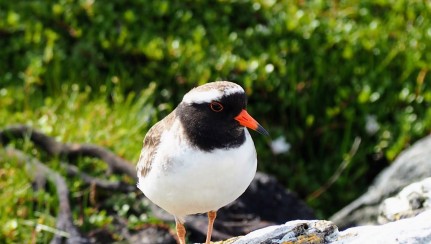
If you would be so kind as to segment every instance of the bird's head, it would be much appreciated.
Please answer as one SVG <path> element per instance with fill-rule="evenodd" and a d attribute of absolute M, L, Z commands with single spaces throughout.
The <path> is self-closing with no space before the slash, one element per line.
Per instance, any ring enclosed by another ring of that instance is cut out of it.
<path fill-rule="evenodd" d="M 246 109 L 247 103 L 247 98 L 244 89 L 235 83 L 224 81 L 210 83 L 194 88 L 184 96 L 177 112 L 189 137 L 193 140 L 198 140 L 197 145 L 209 143 L 209 149 L 231 146 L 231 143 L 238 143 L 244 140 L 244 126 L 265 135 L 269 133 L 254 119 L 248 113 Z"/>

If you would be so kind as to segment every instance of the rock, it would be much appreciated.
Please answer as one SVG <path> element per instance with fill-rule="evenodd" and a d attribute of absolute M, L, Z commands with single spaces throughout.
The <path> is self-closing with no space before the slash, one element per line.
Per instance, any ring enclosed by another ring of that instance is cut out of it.
<path fill-rule="evenodd" d="M 289 243 L 293 242 L 304 243 L 327 243 L 334 242 L 338 235 L 338 229 L 332 222 L 321 220 L 311 220 L 309 221 L 299 220 L 288 222 L 282 225 L 272 226 L 257 230 L 235 240 L 232 244 L 259 244 L 282 243 Z"/>
<path fill-rule="evenodd" d="M 379 224 L 391 222 L 397 220 L 411 217 L 416 215 L 427 210 L 431 209 L 431 177 L 423 180 L 419 182 L 411 184 L 406 187 L 399 193 L 394 197 L 389 198 L 383 201 L 379 208 L 379 213 L 378 220 Z"/>
<path fill-rule="evenodd" d="M 221 244 L 255 244 L 290 243 L 320 243 L 349 244 L 361 244 L 365 243 L 369 244 L 394 243 L 431 243 L 431 210 L 428 210 L 415 217 L 401 220 L 394 222 L 378 226 L 365 226 L 355 227 L 339 232 L 337 226 L 331 222 L 323 220 L 303 220 L 291 221 L 281 225 L 272 226 L 257 230 L 242 237 L 233 238 L 229 240 L 216 243 Z"/>
<path fill-rule="evenodd" d="M 417 142 L 411 147 L 400 154 L 391 166 L 382 171 L 376 178 L 372 185 L 369 187 L 367 192 L 335 214 L 330 218 L 341 230 L 349 227 L 368 224 L 377 224 L 377 218 L 379 211 L 379 205 L 383 200 L 396 194 L 404 187 L 412 183 L 431 176 L 431 135 Z"/>
<path fill-rule="evenodd" d="M 287 190 L 273 177 L 263 173 L 258 172 L 251 184 L 242 196 L 232 203 L 218 211 L 211 240 L 223 240 L 235 236 L 243 235 L 252 231 L 263 227 L 285 223 L 287 220 L 308 219 L 314 219 L 315 215 L 309 207 L 293 193 Z M 207 219 L 206 215 L 193 215 L 187 217 L 185 225 L 188 233 L 188 237 L 191 242 L 196 242 L 205 240 L 207 228 Z M 150 210 L 159 218 L 165 221 L 174 221 L 173 217 L 153 205 Z"/>
<path fill-rule="evenodd" d="M 387 244 L 394 243 L 431 243 L 431 209 L 415 217 L 401 220 L 378 226 L 364 226 L 354 227 L 339 233 L 338 240 L 333 243 L 342 244 L 361 244 L 365 243 L 370 244 L 376 243 L 377 244 L 383 243 Z"/>

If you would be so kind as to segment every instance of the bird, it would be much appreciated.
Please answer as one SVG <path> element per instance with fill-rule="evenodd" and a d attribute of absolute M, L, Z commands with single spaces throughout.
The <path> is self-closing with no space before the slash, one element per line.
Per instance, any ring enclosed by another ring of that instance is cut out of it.
<path fill-rule="evenodd" d="M 181 244 L 185 244 L 186 231 L 184 226 L 185 216 L 203 213 L 208 213 L 208 229 L 205 243 L 210 243 L 214 222 L 217 214 L 217 210 L 232 202 L 245 192 L 255 175 L 257 167 L 257 155 L 253 140 L 247 128 L 254 130 L 263 135 L 270 135 L 246 110 L 247 98 L 245 91 L 240 85 L 227 81 L 217 81 L 204 84 L 192 89 L 183 96 L 182 100 L 173 111 L 150 128 L 144 138 L 143 145 L 136 168 L 138 180 L 137 186 L 144 194 L 152 202 L 174 216 L 178 241 Z"/>

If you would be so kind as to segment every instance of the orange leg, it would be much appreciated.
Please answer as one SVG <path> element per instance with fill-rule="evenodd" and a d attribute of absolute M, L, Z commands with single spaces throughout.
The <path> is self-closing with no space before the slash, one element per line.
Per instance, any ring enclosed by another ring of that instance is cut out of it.
<path fill-rule="evenodd" d="M 211 240 L 211 237 L 213 229 L 213 225 L 217 214 L 216 215 L 216 211 L 212 211 L 208 212 L 208 226 L 206 242 L 204 243 L 209 244 Z"/>
<path fill-rule="evenodd" d="M 183 224 L 184 223 L 180 223 L 182 222 L 176 218 L 175 217 L 176 224 L 176 228 L 179 244 L 186 244 L 185 239 L 186 230 Z"/>

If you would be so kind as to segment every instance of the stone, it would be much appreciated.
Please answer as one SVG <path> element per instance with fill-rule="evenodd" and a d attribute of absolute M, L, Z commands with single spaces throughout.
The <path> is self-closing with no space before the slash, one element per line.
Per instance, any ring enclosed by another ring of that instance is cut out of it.
<path fill-rule="evenodd" d="M 431 176 L 419 182 L 413 183 L 407 186 L 394 197 L 388 198 L 381 203 L 379 209 L 378 223 L 381 224 L 390 222 L 406 218 L 415 216 L 420 213 L 426 210 L 431 209 Z"/>
<path fill-rule="evenodd" d="M 383 243 L 387 244 L 396 243 L 415 243 L 419 244 L 424 243 L 431 243 L 431 211 L 428 210 L 415 217 L 405 219 L 393 222 L 378 226 L 364 226 L 354 227 L 341 232 L 339 234 L 338 240 L 333 243 L 342 244 L 361 244 L 365 243 L 370 244 L 378 244 Z"/>
<path fill-rule="evenodd" d="M 327 243 L 335 241 L 338 235 L 338 228 L 331 222 L 323 220 L 297 220 L 288 222 L 282 225 L 272 226 L 257 230 L 245 236 L 239 238 L 232 243 L 234 244 L 259 244 L 282 243 Z"/>
<path fill-rule="evenodd" d="M 396 243 L 431 243 L 431 210 L 427 210 L 417 216 L 377 226 L 364 226 L 354 227 L 340 232 L 335 224 L 329 221 L 321 220 L 301 220 L 291 221 L 284 224 L 266 227 L 252 232 L 244 236 L 232 238 L 228 240 L 214 243 L 217 244 L 284 244 L 290 243 L 305 244 L 321 243 L 333 244 L 379 244 L 383 243 L 387 244 Z"/>

